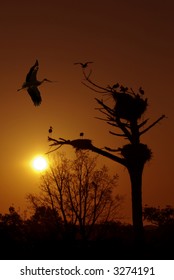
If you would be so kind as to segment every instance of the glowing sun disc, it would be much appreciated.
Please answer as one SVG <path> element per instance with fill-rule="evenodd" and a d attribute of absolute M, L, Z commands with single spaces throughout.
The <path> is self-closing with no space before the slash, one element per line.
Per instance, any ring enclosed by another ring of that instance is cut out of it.
<path fill-rule="evenodd" d="M 32 163 L 33 168 L 37 171 L 44 171 L 48 166 L 47 160 L 42 156 L 38 156 L 36 157 L 35 157 Z"/>

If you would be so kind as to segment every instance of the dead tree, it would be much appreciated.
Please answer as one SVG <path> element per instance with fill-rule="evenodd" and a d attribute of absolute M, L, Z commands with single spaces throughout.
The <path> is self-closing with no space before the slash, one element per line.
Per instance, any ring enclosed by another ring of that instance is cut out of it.
<path fill-rule="evenodd" d="M 106 122 L 116 130 L 109 133 L 116 137 L 122 137 L 129 142 L 121 147 L 113 147 L 115 148 L 106 147 L 102 149 L 95 147 L 90 139 L 84 139 L 66 140 L 62 138 L 54 139 L 49 137 L 48 139 L 51 143 L 50 146 L 52 152 L 63 145 L 70 145 L 76 149 L 89 150 L 106 157 L 122 165 L 127 168 L 130 177 L 132 196 L 132 220 L 135 236 L 135 240 L 139 245 L 143 240 L 143 229 L 142 206 L 142 176 L 145 163 L 151 159 L 152 153 L 148 146 L 145 144 L 140 142 L 140 137 L 163 119 L 165 115 L 160 116 L 156 121 L 147 126 L 149 119 L 142 120 L 142 117 L 148 106 L 147 98 L 144 98 L 144 90 L 140 87 L 136 92 L 131 88 L 125 87 L 117 83 L 111 86 L 101 86 L 93 82 L 91 78 L 91 73 L 86 73 L 84 69 L 82 69 L 84 77 L 83 84 L 95 92 L 102 94 L 102 96 L 106 97 L 106 102 L 101 99 L 95 98 L 99 106 L 98 110 L 104 115 L 104 118 L 97 118 Z M 107 105 L 109 100 L 112 106 Z"/>

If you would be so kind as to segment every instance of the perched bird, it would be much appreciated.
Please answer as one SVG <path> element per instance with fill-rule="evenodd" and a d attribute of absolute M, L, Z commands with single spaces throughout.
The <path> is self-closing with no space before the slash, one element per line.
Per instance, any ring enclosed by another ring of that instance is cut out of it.
<path fill-rule="evenodd" d="M 37 72 L 39 68 L 39 64 L 37 59 L 35 63 L 32 67 L 31 67 L 27 75 L 26 74 L 26 79 L 21 88 L 16 91 L 19 91 L 23 89 L 26 89 L 32 100 L 35 106 L 39 106 L 41 104 L 42 100 L 40 93 L 38 89 L 38 85 L 39 87 L 44 81 L 51 82 L 53 82 L 45 78 L 43 80 L 39 81 L 37 79 Z"/>
<path fill-rule="evenodd" d="M 48 131 L 50 135 L 51 134 L 53 130 L 53 127 L 51 125 Z"/>
<path fill-rule="evenodd" d="M 84 62 L 86 63 L 79 62 L 75 62 L 74 65 L 80 64 L 83 69 L 87 67 L 88 65 L 89 64 L 94 62 Z"/>
<path fill-rule="evenodd" d="M 113 85 L 112 88 L 115 89 L 119 87 L 120 86 L 119 83 L 117 83 Z"/>
<path fill-rule="evenodd" d="M 83 139 L 84 133 L 82 131 L 80 134 L 80 138 L 81 136 Z"/>
<path fill-rule="evenodd" d="M 126 92 L 128 89 L 128 87 L 125 87 L 121 85 L 120 88 L 120 92 L 126 93 Z"/>
<path fill-rule="evenodd" d="M 144 91 L 141 86 L 139 89 L 140 94 L 144 95 Z"/>

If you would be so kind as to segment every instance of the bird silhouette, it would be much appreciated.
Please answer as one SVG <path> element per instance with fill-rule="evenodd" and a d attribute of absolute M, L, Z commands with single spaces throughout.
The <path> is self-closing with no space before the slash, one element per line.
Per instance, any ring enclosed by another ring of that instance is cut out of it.
<path fill-rule="evenodd" d="M 82 131 L 80 134 L 81 139 L 82 137 L 83 139 L 84 134 Z"/>
<path fill-rule="evenodd" d="M 51 125 L 48 131 L 51 135 L 51 132 L 52 134 L 53 128 Z"/>
<path fill-rule="evenodd" d="M 141 86 L 139 89 L 140 94 L 144 95 L 144 91 Z"/>
<path fill-rule="evenodd" d="M 120 88 L 120 92 L 126 93 L 128 89 L 128 87 L 125 87 L 121 85 Z"/>
<path fill-rule="evenodd" d="M 87 67 L 88 65 L 89 64 L 94 62 L 84 62 L 86 63 L 79 62 L 75 62 L 74 65 L 80 64 L 83 69 Z"/>
<path fill-rule="evenodd" d="M 117 83 L 113 85 L 112 88 L 115 89 L 119 87 L 120 86 L 119 83 Z"/>
<path fill-rule="evenodd" d="M 16 91 L 19 91 L 23 89 L 26 89 L 32 100 L 35 106 L 39 106 L 41 104 L 42 100 L 40 93 L 39 89 L 38 91 L 38 86 L 40 86 L 43 82 L 47 81 L 48 82 L 54 82 L 45 78 L 42 80 L 41 81 L 37 80 L 37 72 L 39 68 L 39 64 L 37 58 L 35 64 L 31 67 L 27 75 L 26 74 L 26 79 L 21 88 Z"/>

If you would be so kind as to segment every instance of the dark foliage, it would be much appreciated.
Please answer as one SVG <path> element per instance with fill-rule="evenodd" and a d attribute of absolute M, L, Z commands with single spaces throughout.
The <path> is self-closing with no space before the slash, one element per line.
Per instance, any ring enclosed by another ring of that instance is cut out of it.
<path fill-rule="evenodd" d="M 1 244 L 0 259 L 5 259 L 9 260 L 14 259 L 67 259 L 124 259 L 173 259 L 174 243 L 173 237 L 174 231 L 174 223 L 164 223 L 163 226 L 145 226 L 145 244 L 141 248 L 135 247 L 133 236 L 133 227 L 119 222 L 112 222 L 96 225 L 95 230 L 91 239 L 85 241 L 79 238 L 78 231 L 78 227 L 73 227 L 70 223 L 65 229 L 60 219 L 59 218 L 55 224 L 55 217 L 49 208 L 47 209 L 43 207 L 38 209 L 34 215 L 29 220 L 22 220 L 19 214 L 11 206 L 9 214 L 0 215 L 0 232 Z M 166 212 L 166 216 L 168 216 L 168 212 Z"/>
<path fill-rule="evenodd" d="M 143 216 L 144 220 L 145 220 L 152 223 L 153 224 L 159 226 L 173 225 L 174 223 L 174 208 L 169 205 L 168 204 L 165 208 L 161 208 L 159 207 L 157 208 L 153 207 L 149 207 L 146 205 L 143 210 Z"/>

